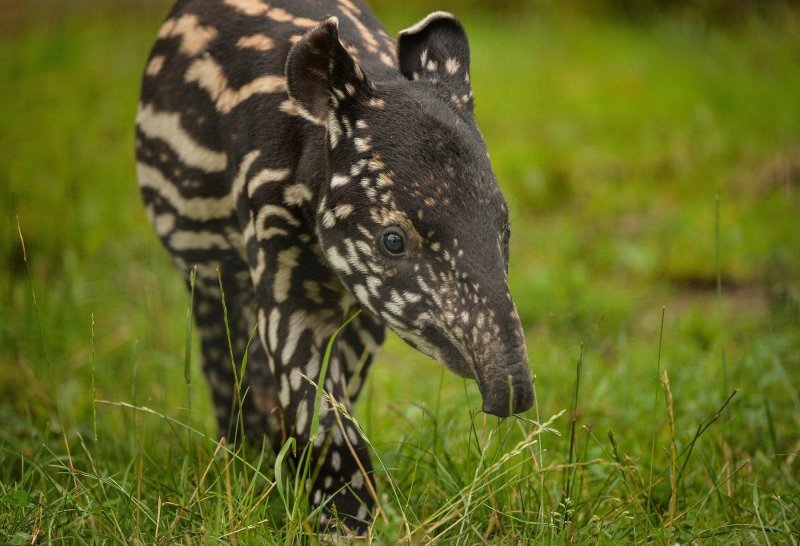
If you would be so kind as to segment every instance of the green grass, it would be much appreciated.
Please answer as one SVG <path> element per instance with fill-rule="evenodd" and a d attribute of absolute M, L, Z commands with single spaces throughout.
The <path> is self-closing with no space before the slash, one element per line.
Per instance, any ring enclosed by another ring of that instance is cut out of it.
<path fill-rule="evenodd" d="M 382 513 L 370 535 L 375 543 L 633 543 L 799 543 L 800 531 L 800 38 L 797 14 L 779 21 L 747 20 L 729 28 L 675 14 L 635 23 L 538 8 L 515 16 L 477 12 L 463 14 L 472 44 L 477 117 L 512 211 L 512 289 L 526 328 L 532 367 L 537 377 L 538 407 L 520 419 L 499 420 L 481 413 L 478 390 L 392 338 L 379 358 L 354 415 L 373 447 Z M 0 460 L 0 543 L 265 543 L 311 542 L 313 520 L 293 493 L 300 487 L 271 454 L 251 445 L 245 454 L 217 444 L 207 392 L 195 356 L 187 383 L 184 372 L 188 294 L 144 218 L 133 173 L 133 125 L 139 77 L 162 14 L 86 10 L 51 21 L 28 22 L 0 34 Z M 394 32 L 424 13 L 416 4 L 405 13 L 382 5 L 381 14 Z M 28 259 L 25 264 L 17 217 Z"/>

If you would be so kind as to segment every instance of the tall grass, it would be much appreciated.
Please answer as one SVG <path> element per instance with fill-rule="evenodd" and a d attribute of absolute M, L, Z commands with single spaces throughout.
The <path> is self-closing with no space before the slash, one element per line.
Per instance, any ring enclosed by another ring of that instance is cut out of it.
<path fill-rule="evenodd" d="M 797 222 L 800 128 L 800 38 L 795 15 L 778 22 L 752 17 L 731 28 L 673 14 L 635 24 L 541 5 L 511 20 L 489 12 L 459 12 L 471 37 L 477 116 L 513 215 L 511 287 L 524 323 L 538 394 L 536 411 L 503 421 L 481 413 L 478 390 L 392 338 L 373 366 L 361 401 L 352 414 L 320 390 L 339 420 L 352 419 L 362 433 L 375 463 L 379 512 L 366 540 L 375 544 L 661 543 L 797 543 L 800 535 L 800 241 Z M 162 14 L 129 7 L 118 14 L 98 9 L 0 34 L 0 159 L 0 543 L 187 543 L 278 544 L 316 542 L 316 518 L 305 501 L 303 476 L 286 465 L 291 444 L 276 456 L 268 446 L 219 442 L 190 320 L 192 301 L 146 222 L 134 182 L 132 125 L 139 77 Z M 393 32 L 413 22 L 405 9 L 379 5 Z M 248 363 L 230 361 L 239 378 Z"/>

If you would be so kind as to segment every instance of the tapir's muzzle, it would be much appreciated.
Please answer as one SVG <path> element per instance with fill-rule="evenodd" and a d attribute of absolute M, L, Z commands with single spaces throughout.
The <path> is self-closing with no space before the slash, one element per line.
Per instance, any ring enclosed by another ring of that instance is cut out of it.
<path fill-rule="evenodd" d="M 491 375 L 478 382 L 479 387 L 483 400 L 482 408 L 484 412 L 500 417 L 507 417 L 512 414 L 521 413 L 531 408 L 535 400 L 535 393 L 532 382 L 530 371 L 526 360 L 513 365 L 493 370 Z"/>

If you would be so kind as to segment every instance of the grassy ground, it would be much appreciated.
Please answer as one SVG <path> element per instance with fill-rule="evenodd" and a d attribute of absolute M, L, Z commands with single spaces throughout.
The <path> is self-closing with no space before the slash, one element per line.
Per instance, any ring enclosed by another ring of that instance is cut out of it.
<path fill-rule="evenodd" d="M 634 23 L 572 13 L 531 10 L 521 15 L 464 14 L 472 43 L 477 115 L 512 210 L 512 286 L 526 329 L 539 394 L 538 407 L 523 418 L 503 421 L 481 414 L 477 390 L 393 338 L 376 364 L 356 416 L 375 450 L 382 512 L 370 536 L 375 543 L 618 543 L 622 542 L 799 543 L 800 531 L 800 29 L 796 15 L 773 21 L 749 20 L 724 28 L 680 14 Z M 144 218 L 133 174 L 132 129 L 139 76 L 162 13 L 87 10 L 49 23 L 30 16 L 0 33 L 0 457 L 0 543 L 56 542 L 189 543 L 287 543 L 309 540 L 310 521 L 273 456 L 253 448 L 243 455 L 217 445 L 205 386 L 195 362 L 187 385 L 183 371 L 187 293 Z M 380 13 L 393 32 L 414 21 L 424 10 L 393 11 L 384 6 Z"/>

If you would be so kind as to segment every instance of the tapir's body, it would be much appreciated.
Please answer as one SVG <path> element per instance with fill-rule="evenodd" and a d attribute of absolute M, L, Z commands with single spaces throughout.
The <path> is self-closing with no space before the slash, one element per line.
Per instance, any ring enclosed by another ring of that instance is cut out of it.
<path fill-rule="evenodd" d="M 241 405 L 243 426 L 249 436 L 268 435 L 277 449 L 291 435 L 306 445 L 313 416 L 314 386 L 329 337 L 349 316 L 360 313 L 338 336 L 324 383 L 325 389 L 347 407 L 354 401 L 375 352 L 384 339 L 387 325 L 416 347 L 433 356 L 458 373 L 478 380 L 486 410 L 502 416 L 531 407 L 532 393 L 522 330 L 507 289 L 507 210 L 473 119 L 468 47 L 462 26 L 448 14 L 435 13 L 402 34 L 399 48 L 364 4 L 347 0 L 281 2 L 254 0 L 181 0 L 162 27 L 145 70 L 137 120 L 137 172 L 150 220 L 183 274 L 197 267 L 194 308 L 204 367 L 211 386 L 222 435 L 236 434 L 234 414 Z M 319 472 L 311 491 L 312 504 L 324 503 L 354 529 L 370 519 L 374 493 L 368 454 L 357 428 L 345 418 L 338 419 L 325 403 L 321 417 L 321 434 L 314 443 Z M 232 360 L 239 366 L 247 350 L 247 372 L 238 395 Z M 227 312 L 226 328 L 220 283 Z"/>

